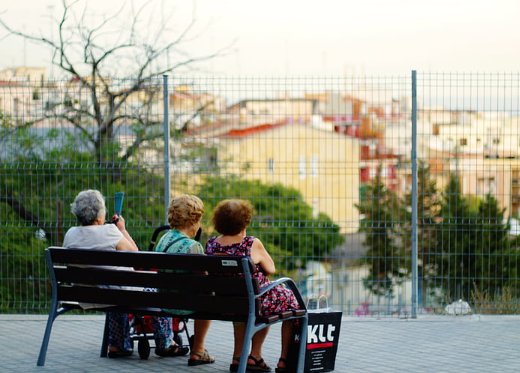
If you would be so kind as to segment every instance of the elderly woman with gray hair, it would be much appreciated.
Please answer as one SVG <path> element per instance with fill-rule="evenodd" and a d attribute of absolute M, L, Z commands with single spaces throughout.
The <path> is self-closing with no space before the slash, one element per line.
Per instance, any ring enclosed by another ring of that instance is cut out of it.
<path fill-rule="evenodd" d="M 79 226 L 70 228 L 64 236 L 63 247 L 73 248 L 104 250 L 139 251 L 138 247 L 126 229 L 123 216 L 113 215 L 112 220 L 113 224 L 105 224 L 106 209 L 103 195 L 97 190 L 90 189 L 79 192 L 71 206 L 71 211 L 76 216 Z M 109 342 L 108 357 L 112 358 L 123 357 L 132 355 L 132 342 L 130 336 L 129 314 L 124 314 L 109 312 Z M 173 340 L 173 333 L 171 323 L 171 318 L 153 317 L 153 322 L 156 346 L 155 353 L 160 356 L 185 356 L 189 351 L 188 347 L 177 346 Z"/>
<path fill-rule="evenodd" d="M 125 228 L 125 221 L 122 216 L 113 215 L 112 220 L 116 224 L 105 224 L 106 209 L 104 198 L 100 192 L 96 190 L 86 190 L 79 193 L 71 205 L 71 211 L 76 217 L 80 226 L 70 228 L 66 233 L 63 244 L 64 247 L 104 250 L 139 251 L 139 249 Z"/>

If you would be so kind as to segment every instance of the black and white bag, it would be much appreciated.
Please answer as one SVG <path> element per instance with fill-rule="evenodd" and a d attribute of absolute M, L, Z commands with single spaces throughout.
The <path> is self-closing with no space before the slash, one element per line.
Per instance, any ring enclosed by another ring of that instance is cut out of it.
<path fill-rule="evenodd" d="M 325 295 L 317 298 L 309 299 L 308 306 L 317 306 L 308 310 L 308 329 L 306 345 L 305 364 L 304 372 L 308 373 L 333 371 L 335 367 L 335 361 L 338 347 L 342 315 L 342 311 L 334 311 L 328 305 L 328 301 Z M 295 364 L 300 341 L 300 334 L 296 331 L 290 351 L 290 361 Z M 325 300 L 325 307 L 321 306 Z"/>

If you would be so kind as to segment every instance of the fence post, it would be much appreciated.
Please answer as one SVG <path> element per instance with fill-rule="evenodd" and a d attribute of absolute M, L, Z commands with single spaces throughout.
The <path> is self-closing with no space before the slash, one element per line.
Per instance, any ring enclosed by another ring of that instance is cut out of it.
<path fill-rule="evenodd" d="M 170 139 L 169 124 L 169 120 L 168 79 L 168 75 L 163 75 L 163 117 L 164 139 L 164 177 L 165 189 L 164 193 L 165 197 L 165 224 L 168 224 L 168 209 L 170 198 L 170 152 L 169 145 Z"/>
<path fill-rule="evenodd" d="M 412 257 L 412 297 L 411 301 L 412 305 L 411 313 L 413 318 L 417 318 L 418 282 L 418 263 L 417 230 L 417 223 L 418 213 L 417 209 L 418 195 L 417 168 L 417 86 L 416 71 L 412 70 L 412 111 L 411 115 L 412 127 L 412 149 L 411 153 L 412 175 L 412 193 L 411 204 L 412 210 L 411 233 Z"/>

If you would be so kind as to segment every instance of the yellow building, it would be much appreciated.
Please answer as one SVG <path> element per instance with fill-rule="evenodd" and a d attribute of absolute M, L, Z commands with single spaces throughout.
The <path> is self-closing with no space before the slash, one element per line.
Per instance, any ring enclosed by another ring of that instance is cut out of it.
<path fill-rule="evenodd" d="M 218 162 L 224 174 L 239 174 L 248 179 L 258 179 L 267 184 L 280 183 L 285 186 L 293 188 L 301 192 L 305 200 L 313 209 L 315 216 L 320 212 L 327 214 L 341 229 L 341 233 L 353 233 L 359 229 L 359 212 L 355 206 L 359 201 L 359 143 L 358 139 L 319 129 L 306 124 L 292 123 L 269 124 L 243 129 L 235 129 L 218 136 L 219 149 Z"/>

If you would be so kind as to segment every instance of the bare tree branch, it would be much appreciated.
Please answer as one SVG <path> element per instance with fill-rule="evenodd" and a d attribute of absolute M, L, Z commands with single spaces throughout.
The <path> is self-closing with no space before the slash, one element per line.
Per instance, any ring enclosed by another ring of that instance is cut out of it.
<path fill-rule="evenodd" d="M 210 101 L 209 101 L 202 106 L 198 108 L 198 110 L 192 114 L 192 116 L 187 120 L 185 122 L 182 127 L 182 132 L 188 132 L 189 127 L 188 127 L 192 120 L 193 120 L 203 112 L 206 108 L 214 103 L 214 100 Z"/>
<path fill-rule="evenodd" d="M 17 199 L 8 191 L 6 196 L 0 196 L 0 201 L 5 203 L 12 208 L 13 211 L 17 213 L 20 217 L 26 221 L 30 222 L 33 226 L 41 227 L 40 223 L 40 219 L 34 214 L 26 209 L 22 203 Z"/>
<path fill-rule="evenodd" d="M 63 120 L 75 127 L 93 144 L 98 161 L 102 162 L 103 153 L 100 148 L 103 142 L 116 142 L 115 129 L 118 124 L 132 124 L 137 126 L 138 137 L 124 157 L 129 157 L 149 138 L 145 129 L 155 125 L 155 119 L 141 115 L 127 115 L 120 112 L 131 96 L 143 92 L 150 92 L 149 82 L 153 79 L 180 69 L 223 55 L 230 50 L 232 43 L 211 53 L 191 57 L 181 49 L 182 44 L 190 41 L 195 31 L 196 18 L 194 13 L 181 30 L 172 36 L 168 26 L 172 24 L 173 8 L 170 13 L 165 11 L 167 5 L 172 3 L 162 1 L 160 10 L 152 7 L 158 2 L 153 0 L 143 2 L 124 1 L 116 12 L 96 18 L 89 23 L 88 2 L 81 0 L 72 1 L 62 0 L 63 14 L 56 20 L 57 32 L 57 39 L 32 35 L 12 28 L 4 20 L 3 15 L 0 16 L 0 24 L 9 34 L 39 43 L 51 49 L 53 53 L 52 62 L 63 72 L 70 75 L 81 87 L 89 92 L 90 104 L 79 107 L 62 105 L 56 105 L 54 118 Z M 125 76 L 127 85 L 123 88 L 114 86 L 113 82 L 116 75 L 120 76 L 126 66 L 133 71 Z M 143 113 L 147 113 L 146 106 L 152 105 L 152 101 L 141 103 Z M 190 121 L 205 110 L 207 104 L 194 113 Z M 124 18 L 124 12 L 130 6 L 131 17 Z M 155 21 L 158 14 L 162 17 L 159 23 Z M 128 25 L 120 25 L 116 23 L 121 20 Z M 177 57 L 170 62 L 171 53 Z M 92 131 L 92 124 L 96 125 L 96 130 Z"/>

